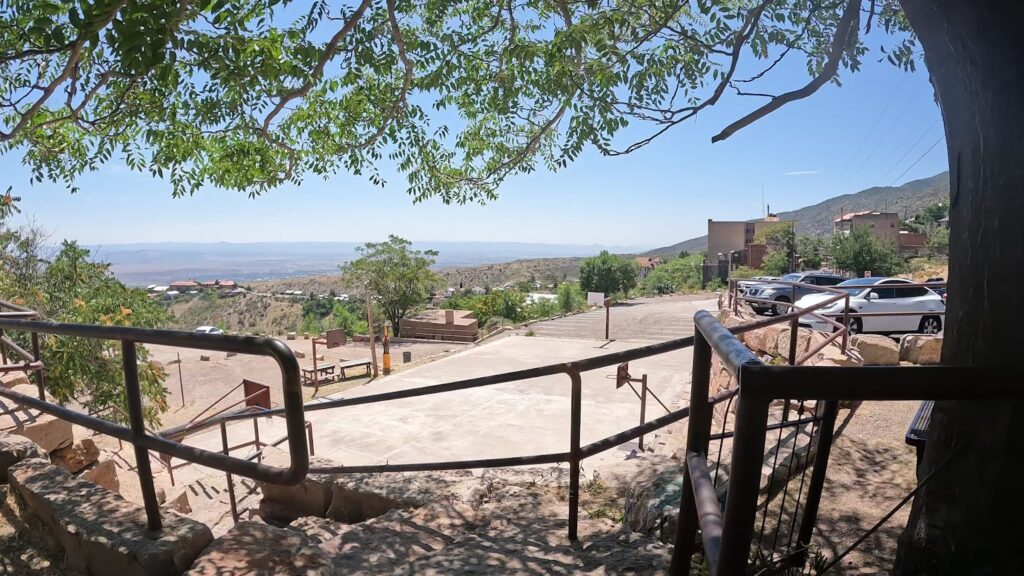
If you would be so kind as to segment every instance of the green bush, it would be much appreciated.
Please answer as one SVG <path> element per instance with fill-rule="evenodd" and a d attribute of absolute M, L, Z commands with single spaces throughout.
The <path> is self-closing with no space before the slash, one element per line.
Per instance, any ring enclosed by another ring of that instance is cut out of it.
<path fill-rule="evenodd" d="M 558 285 L 557 292 L 557 305 L 560 312 L 565 314 L 580 310 L 586 307 L 586 297 L 578 283 L 568 282 L 564 282 Z"/>
<path fill-rule="evenodd" d="M 735 279 L 748 279 L 753 277 L 766 275 L 764 270 L 752 268 L 745 266 L 739 266 L 730 273 L 730 278 Z"/>
<path fill-rule="evenodd" d="M 656 268 L 650 272 L 644 282 L 645 291 L 654 294 L 667 294 L 677 292 L 693 292 L 701 289 L 704 259 L 702 254 L 693 254 L 683 258 L 678 258 Z"/>

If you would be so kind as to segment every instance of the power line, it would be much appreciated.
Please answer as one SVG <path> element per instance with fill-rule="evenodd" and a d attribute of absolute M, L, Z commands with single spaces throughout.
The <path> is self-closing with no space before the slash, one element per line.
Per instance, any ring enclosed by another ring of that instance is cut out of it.
<path fill-rule="evenodd" d="M 882 134 L 875 142 L 884 142 L 892 132 L 894 127 L 898 125 L 900 121 L 910 106 L 916 99 L 915 95 L 911 95 L 896 116 L 894 120 L 887 122 L 887 127 Z M 854 173 L 861 173 L 863 168 L 867 167 L 869 162 L 878 151 L 881 146 L 875 145 L 868 149 L 865 155 L 855 168 Z"/>
<path fill-rule="evenodd" d="M 900 93 L 909 76 L 904 74 L 904 77 L 883 108 L 864 137 L 854 154 L 849 157 L 847 162 L 842 171 L 840 177 L 844 178 L 849 171 L 855 159 L 859 157 L 864 148 L 868 143 L 882 119 L 897 97 Z"/>
<path fill-rule="evenodd" d="M 898 177 L 894 179 L 890 185 L 891 186 L 895 184 L 898 181 L 924 158 L 936 145 L 944 139 L 944 135 L 937 140 L 916 160 L 902 173 Z"/>
<path fill-rule="evenodd" d="M 892 173 L 898 166 L 931 131 L 938 122 L 940 120 L 936 118 L 906 150 L 897 161 L 893 163 L 891 167 L 887 171 L 879 180 L 883 181 L 886 179 L 888 175 Z"/>

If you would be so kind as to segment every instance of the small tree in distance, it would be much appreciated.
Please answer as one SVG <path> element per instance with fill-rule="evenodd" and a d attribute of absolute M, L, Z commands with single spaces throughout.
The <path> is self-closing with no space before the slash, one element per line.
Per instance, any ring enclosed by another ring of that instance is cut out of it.
<path fill-rule="evenodd" d="M 639 274 L 639 266 L 635 261 L 614 255 L 605 250 L 597 256 L 584 259 L 580 266 L 580 287 L 586 292 L 603 292 L 607 297 L 620 292 L 628 296 L 629 291 L 637 286 Z"/>
<path fill-rule="evenodd" d="M 869 270 L 873 276 L 889 276 L 903 271 L 906 267 L 905 262 L 899 257 L 895 246 L 881 241 L 873 236 L 866 228 L 856 227 L 848 234 L 838 234 L 832 238 L 830 253 L 834 265 L 837 269 L 853 272 L 859 277 L 863 277 Z"/>
<path fill-rule="evenodd" d="M 361 257 L 342 266 L 340 271 L 356 284 L 364 287 L 374 301 L 378 303 L 385 317 L 390 322 L 394 336 L 400 335 L 399 321 L 417 307 L 425 304 L 432 291 L 440 283 L 440 278 L 430 269 L 438 253 L 432 250 L 413 250 L 411 241 L 390 234 L 387 241 L 378 243 L 370 242 L 356 249 Z"/>

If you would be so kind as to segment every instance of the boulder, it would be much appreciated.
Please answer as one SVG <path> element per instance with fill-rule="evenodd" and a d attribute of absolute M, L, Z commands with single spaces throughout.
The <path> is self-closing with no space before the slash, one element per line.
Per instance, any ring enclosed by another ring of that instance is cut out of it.
<path fill-rule="evenodd" d="M 13 388 L 20 385 L 29 385 L 30 383 L 27 373 L 23 372 L 12 372 L 0 375 L 0 387 L 7 388 Z"/>
<path fill-rule="evenodd" d="M 226 358 L 230 358 L 238 355 L 238 353 L 234 352 L 227 352 L 225 356 Z"/>
<path fill-rule="evenodd" d="M 72 423 L 17 403 L 4 398 L 0 398 L 0 433 L 14 434 L 28 438 L 48 453 L 63 447 L 70 446 L 73 441 Z M 17 392 L 35 397 L 37 393 L 35 386 L 27 385 L 23 385 L 13 388 Z"/>
<path fill-rule="evenodd" d="M 188 514 L 192 512 L 187 489 L 183 489 L 173 492 L 162 505 L 181 514 Z"/>
<path fill-rule="evenodd" d="M 798 358 L 809 351 L 812 346 L 815 347 L 825 340 L 828 336 L 823 333 L 805 328 L 798 328 L 797 333 L 796 357 Z M 790 356 L 791 330 L 790 326 L 783 326 L 778 333 L 776 344 L 777 354 L 788 362 Z"/>
<path fill-rule="evenodd" d="M 211 359 L 209 355 L 200 355 L 200 361 L 210 361 L 210 359 Z"/>
<path fill-rule="evenodd" d="M 777 354 L 779 347 L 780 335 L 784 331 L 788 334 L 790 328 L 780 325 L 770 325 L 758 329 L 752 330 L 744 334 L 743 340 L 747 347 L 754 351 L 769 354 Z M 786 342 L 788 348 L 788 339 Z"/>
<path fill-rule="evenodd" d="M 943 338 L 942 336 L 918 334 L 908 334 L 901 337 L 899 348 L 899 360 L 921 365 L 936 365 L 941 363 L 941 357 Z"/>
<path fill-rule="evenodd" d="M 146 528 L 146 515 L 142 507 L 70 474 L 42 459 L 29 459 L 9 468 L 11 486 L 25 503 L 27 507 L 59 541 L 64 550 L 67 570 L 72 573 L 91 574 L 116 574 L 120 576 L 147 576 L 155 574 L 179 574 L 188 568 L 212 540 L 212 532 L 204 525 L 172 511 L 162 511 L 163 527 L 159 534 L 149 533 Z"/>
<path fill-rule="evenodd" d="M 863 360 L 863 366 L 894 366 L 899 364 L 900 355 L 899 346 L 895 341 L 885 335 L 854 335 L 850 340 L 850 344 L 858 353 Z"/>
<path fill-rule="evenodd" d="M 31 440 L 21 436 L 0 433 L 0 483 L 6 483 L 8 479 L 8 469 L 12 466 L 23 460 L 32 458 L 46 460 L 48 457 L 45 451 Z"/>
<path fill-rule="evenodd" d="M 861 362 L 859 358 L 844 354 L 838 345 L 832 344 L 826 346 L 816 354 L 806 361 L 803 365 L 814 366 L 860 366 Z"/>
<path fill-rule="evenodd" d="M 286 335 L 287 340 L 295 340 L 296 338 L 296 333 L 294 332 L 288 332 Z"/>
<path fill-rule="evenodd" d="M 234 526 L 223 536 L 214 541 L 193 564 L 187 575 L 192 576 L 211 576 L 228 574 L 263 575 L 328 576 L 333 573 L 329 558 L 301 532 L 249 521 L 243 521 Z"/>
<path fill-rule="evenodd" d="M 293 351 L 294 356 L 298 359 L 304 359 L 306 356 L 305 352 L 299 351 Z"/>
<path fill-rule="evenodd" d="M 56 450 L 51 454 L 51 461 L 55 464 L 73 473 L 76 473 L 97 461 L 99 457 L 99 450 L 96 446 L 94 441 L 87 438 L 75 443 L 70 446 Z"/>
<path fill-rule="evenodd" d="M 119 493 L 120 486 L 116 466 L 112 460 L 100 460 L 91 468 L 82 473 L 79 477 L 85 480 L 97 485 L 113 493 Z"/>

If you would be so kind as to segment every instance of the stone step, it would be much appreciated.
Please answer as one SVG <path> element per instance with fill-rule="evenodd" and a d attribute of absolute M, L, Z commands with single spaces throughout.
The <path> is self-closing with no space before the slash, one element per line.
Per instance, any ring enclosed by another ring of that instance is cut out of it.
<path fill-rule="evenodd" d="M 56 417 L 19 404 L 6 398 L 0 398 L 0 433 L 14 434 L 28 438 L 37 444 L 47 453 L 70 446 L 73 442 L 72 423 Z M 34 397 L 38 394 L 35 386 L 22 384 L 14 387 L 14 391 Z M 47 399 L 52 402 L 52 397 Z"/>
<path fill-rule="evenodd" d="M 334 574 L 327 556 L 301 532 L 275 527 L 259 522 L 239 522 L 223 536 L 214 541 L 195 561 L 187 574 L 191 576 L 219 576 L 228 574 L 256 576 L 290 576 L 327 576 Z"/>
<path fill-rule="evenodd" d="M 214 538 L 207 526 L 169 510 L 162 510 L 163 529 L 157 536 L 146 531 L 146 514 L 142 507 L 127 501 L 122 497 L 85 480 L 78 478 L 42 459 L 27 459 L 9 468 L 8 473 L 11 486 L 29 509 L 60 543 L 64 550 L 69 571 L 87 574 L 114 574 L 131 576 L 168 575 L 182 574 Z"/>

